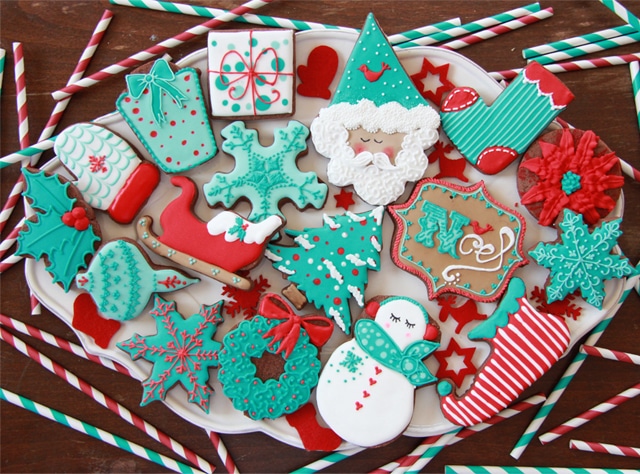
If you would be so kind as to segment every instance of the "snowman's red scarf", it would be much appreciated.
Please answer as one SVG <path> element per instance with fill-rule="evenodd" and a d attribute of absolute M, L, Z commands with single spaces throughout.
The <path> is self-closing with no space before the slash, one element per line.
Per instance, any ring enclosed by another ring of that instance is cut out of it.
<path fill-rule="evenodd" d="M 405 376 L 410 383 L 417 387 L 434 382 L 438 379 L 431 373 L 421 360 L 425 358 L 438 348 L 440 344 L 434 341 L 420 340 L 411 343 L 403 351 L 381 326 L 373 320 L 362 319 L 357 322 L 354 328 L 355 341 L 362 350 L 368 355 L 381 364 Z"/>
<path fill-rule="evenodd" d="M 278 295 L 270 293 L 264 296 L 260 303 L 258 313 L 264 317 L 270 319 L 283 320 L 284 322 L 278 324 L 269 330 L 262 338 L 274 337 L 269 344 L 270 347 L 280 342 L 276 355 L 284 351 L 286 360 L 297 344 L 301 329 L 306 331 L 312 344 L 319 347 L 326 343 L 333 331 L 334 326 L 332 321 L 325 317 L 314 315 L 302 317 L 294 313 L 284 300 Z"/>

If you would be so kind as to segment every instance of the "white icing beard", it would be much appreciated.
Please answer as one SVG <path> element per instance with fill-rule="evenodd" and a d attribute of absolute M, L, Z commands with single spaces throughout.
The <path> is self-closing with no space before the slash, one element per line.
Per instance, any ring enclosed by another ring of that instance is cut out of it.
<path fill-rule="evenodd" d="M 384 128 L 368 128 L 371 124 L 379 125 L 376 117 L 381 115 L 380 110 L 386 106 L 375 109 L 361 121 L 363 128 L 371 132 L 382 130 L 386 133 L 406 133 L 402 143 L 402 147 L 392 164 L 391 159 L 382 153 L 363 152 L 357 155 L 349 144 L 349 129 L 357 128 L 356 119 L 347 114 L 344 120 L 338 121 L 336 116 L 343 112 L 363 109 L 361 101 L 358 105 L 340 104 L 321 110 L 319 115 L 311 124 L 312 139 L 317 152 L 330 159 L 327 170 L 328 181 L 337 186 L 353 185 L 355 191 L 360 198 L 372 205 L 385 205 L 392 202 L 403 194 L 406 182 L 420 179 L 428 167 L 428 159 L 424 151 L 437 141 L 439 120 L 433 109 L 424 107 L 436 115 L 435 119 L 427 121 L 423 127 L 410 129 L 405 125 L 393 128 L 388 126 Z M 427 113 L 425 117 L 432 118 L 431 114 Z"/>

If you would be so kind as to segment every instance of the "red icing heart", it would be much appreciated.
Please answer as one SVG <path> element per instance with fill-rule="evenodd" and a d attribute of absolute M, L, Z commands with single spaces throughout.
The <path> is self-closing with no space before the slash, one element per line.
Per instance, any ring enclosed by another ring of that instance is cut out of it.
<path fill-rule="evenodd" d="M 338 55 L 334 49 L 325 45 L 321 45 L 313 49 L 309 54 L 307 61 L 307 65 L 302 65 L 298 66 L 297 71 L 300 82 L 297 87 L 298 94 L 308 97 L 319 97 L 325 99 L 330 99 L 331 95 L 329 88 L 334 78 L 338 68 Z"/>
<path fill-rule="evenodd" d="M 362 407 L 363 409 L 363 405 L 360 402 L 356 401 L 355 403 L 356 407 L 356 411 L 361 409 Z"/>
<path fill-rule="evenodd" d="M 366 398 L 370 396 L 370 393 L 365 390 L 363 392 L 363 398 Z"/>
<path fill-rule="evenodd" d="M 375 371 L 376 375 L 380 374 L 382 372 L 382 368 L 381 370 L 378 366 L 375 366 Z"/>
<path fill-rule="evenodd" d="M 118 321 L 104 318 L 100 315 L 96 306 L 90 295 L 86 293 L 81 293 L 75 300 L 73 306 L 73 315 L 72 326 L 76 329 L 92 337 L 97 345 L 103 348 L 107 348 L 111 339 L 119 329 L 122 324 Z"/>
<path fill-rule="evenodd" d="M 369 378 L 369 382 L 370 386 L 372 386 L 376 384 L 377 382 L 378 381 L 372 378 Z"/>

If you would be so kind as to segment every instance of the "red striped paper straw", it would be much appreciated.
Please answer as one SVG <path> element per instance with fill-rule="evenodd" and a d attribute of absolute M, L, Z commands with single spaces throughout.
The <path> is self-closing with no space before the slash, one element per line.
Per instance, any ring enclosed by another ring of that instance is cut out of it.
<path fill-rule="evenodd" d="M 631 387 L 575 417 L 563 423 L 557 427 L 539 436 L 539 439 L 542 444 L 547 444 L 572 430 L 605 413 L 625 402 L 640 395 L 640 383 Z"/>
<path fill-rule="evenodd" d="M 593 452 L 630 457 L 640 457 L 640 448 L 610 444 L 577 440 L 570 440 L 569 448 L 571 449 L 589 452 Z"/>
<path fill-rule="evenodd" d="M 627 64 L 631 62 L 640 60 L 640 53 L 630 53 L 632 54 L 601 57 L 603 58 L 586 59 L 553 64 L 544 65 L 545 69 L 555 74 L 559 73 L 613 66 Z M 510 80 L 514 78 L 521 72 L 523 68 L 514 69 L 492 72 L 488 74 L 496 80 Z"/>
<path fill-rule="evenodd" d="M 198 455 L 164 433 L 160 431 L 140 417 L 130 411 L 112 398 L 97 389 L 43 354 L 14 336 L 4 328 L 0 326 L 0 340 L 5 341 L 20 352 L 39 364 L 44 368 L 57 375 L 73 387 L 84 393 L 101 405 L 110 410 L 124 420 L 136 427 L 180 456 L 192 463 L 204 472 L 211 473 L 215 470 L 215 466 L 209 463 Z"/>
<path fill-rule="evenodd" d="M 222 441 L 218 433 L 211 431 L 209 433 L 209 437 L 226 469 L 228 473 L 239 474 L 239 471 L 233 459 L 228 452 L 227 448 Z"/>
<path fill-rule="evenodd" d="M 448 445 L 452 445 L 467 438 L 475 433 L 483 431 L 526 410 L 544 402 L 546 398 L 543 394 L 537 394 L 527 399 L 517 403 L 505 409 L 486 421 L 463 429 L 456 433 L 450 440 Z M 400 458 L 393 462 L 374 470 L 371 474 L 385 474 L 393 472 L 402 467 L 414 465 L 427 450 L 433 446 L 442 435 L 425 438 L 422 443 L 407 455 Z"/>
<path fill-rule="evenodd" d="M 25 220 L 24 216 L 20 221 L 14 228 L 0 244 L 0 259 L 4 257 L 4 256 L 16 241 L 20 230 L 24 224 Z"/>
<path fill-rule="evenodd" d="M 640 355 L 633 354 L 619 351 L 602 348 L 594 346 L 584 345 L 580 346 L 580 351 L 588 355 L 593 356 L 604 358 L 606 359 L 629 363 L 637 365 L 640 365 Z"/>
<path fill-rule="evenodd" d="M 439 47 L 450 50 L 457 50 L 465 47 L 497 36 L 506 33 L 510 32 L 531 24 L 553 16 L 553 8 L 549 7 L 522 17 L 482 30 L 478 32 L 447 43 Z"/>
<path fill-rule="evenodd" d="M 3 325 L 21 333 L 35 338 L 80 357 L 98 364 L 109 369 L 131 377 L 131 372 L 126 367 L 119 363 L 103 357 L 91 354 L 82 347 L 72 342 L 33 326 L 0 313 L 0 325 Z"/>
<path fill-rule="evenodd" d="M 251 0 L 246 3 L 233 9 L 226 13 L 187 30 L 173 37 L 164 40 L 143 51 L 137 53 L 113 65 L 109 66 L 62 89 L 53 93 L 53 98 L 59 101 L 79 91 L 92 86 L 103 80 L 129 69 L 137 66 L 184 43 L 203 35 L 212 29 L 225 23 L 233 20 L 239 16 L 259 8 L 274 0 Z"/>
<path fill-rule="evenodd" d="M 25 76 L 24 59 L 23 48 L 22 44 L 18 42 L 13 43 L 15 85 L 16 87 L 16 106 L 18 115 L 19 129 L 19 141 L 21 150 L 29 146 L 29 126 L 27 106 L 27 96 Z"/>
<path fill-rule="evenodd" d="M 0 274 L 5 272 L 6 271 L 14 265 L 22 260 L 24 257 L 13 254 L 8 257 L 0 262 Z"/>

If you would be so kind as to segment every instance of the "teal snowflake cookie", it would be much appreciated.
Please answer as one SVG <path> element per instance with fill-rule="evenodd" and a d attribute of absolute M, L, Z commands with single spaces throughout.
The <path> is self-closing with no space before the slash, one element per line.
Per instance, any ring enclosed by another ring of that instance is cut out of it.
<path fill-rule="evenodd" d="M 185 319 L 176 309 L 176 303 L 155 296 L 154 307 L 150 312 L 156 323 L 158 333 L 150 336 L 143 336 L 136 334 L 131 338 L 117 344 L 120 349 L 128 353 L 134 361 L 141 358 L 153 363 L 152 373 L 142 384 L 144 388 L 141 407 L 155 400 L 164 400 L 168 390 L 180 383 L 188 393 L 188 402 L 196 404 L 205 412 L 209 413 L 209 399 L 213 389 L 207 384 L 209 379 L 209 369 L 218 366 L 218 353 L 222 344 L 213 340 L 218 324 L 222 322 L 222 301 L 209 305 L 203 305 L 198 313 Z"/>
<path fill-rule="evenodd" d="M 292 201 L 300 210 L 310 205 L 318 210 L 325 203 L 328 187 L 319 181 L 315 172 L 301 172 L 296 165 L 296 158 L 307 149 L 306 140 L 309 134 L 309 129 L 298 121 L 290 121 L 286 127 L 275 130 L 273 144 L 265 148 L 259 143 L 257 130 L 247 129 L 242 121 L 236 121 L 224 128 L 220 133 L 225 139 L 222 145 L 224 151 L 234 156 L 236 163 L 235 169 L 229 173 L 217 173 L 203 188 L 207 202 L 212 206 L 219 204 L 229 208 L 241 198 L 246 198 L 253 208 L 248 220 L 259 222 L 274 214 L 284 218 L 279 209 L 280 202 L 286 200 Z"/>
<path fill-rule="evenodd" d="M 560 232 L 560 242 L 539 243 L 529 254 L 537 263 L 551 271 L 546 290 L 548 303 L 561 300 L 574 291 L 580 289 L 582 297 L 589 303 L 601 310 L 605 296 L 604 283 L 607 280 L 633 275 L 635 270 L 626 257 L 610 253 L 617 244 L 618 237 L 622 234 L 620 227 L 621 219 L 604 221 L 591 232 L 580 215 L 566 208 L 558 225 Z"/>

